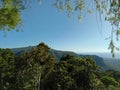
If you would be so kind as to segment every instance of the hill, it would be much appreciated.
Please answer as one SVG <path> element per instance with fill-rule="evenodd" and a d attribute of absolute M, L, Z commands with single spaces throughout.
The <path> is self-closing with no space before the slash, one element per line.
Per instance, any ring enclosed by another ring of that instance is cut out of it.
<path fill-rule="evenodd" d="M 102 70 L 106 70 L 110 68 L 104 63 L 104 59 L 98 56 L 94 55 L 80 55 L 76 53 L 68 51 L 63 51 L 51 49 L 51 51 L 50 52 L 55 55 L 56 59 L 59 61 L 62 56 L 68 54 L 73 55 L 77 57 L 92 57 L 98 66 L 100 66 Z M 15 55 L 19 55 L 26 52 L 30 51 L 31 49 L 35 47 L 36 46 L 29 46 L 29 47 L 15 48 L 11 49 L 12 51 Z"/>
<path fill-rule="evenodd" d="M 108 66 L 109 66 L 110 69 L 113 69 L 117 71 L 120 71 L 120 59 L 116 59 L 108 58 L 104 58 L 104 63 Z"/>
<path fill-rule="evenodd" d="M 33 48 L 35 47 L 33 46 L 30 46 L 26 47 L 14 48 L 11 49 L 13 53 L 17 56 L 21 54 L 29 51 Z"/>

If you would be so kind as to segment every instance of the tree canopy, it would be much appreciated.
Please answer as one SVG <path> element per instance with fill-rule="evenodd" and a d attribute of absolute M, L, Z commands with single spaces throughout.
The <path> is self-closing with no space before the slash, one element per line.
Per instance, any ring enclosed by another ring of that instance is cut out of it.
<path fill-rule="evenodd" d="M 120 72 L 111 70 L 105 71 L 100 71 L 100 68 L 96 64 L 92 58 L 93 57 L 76 57 L 72 55 L 65 55 L 61 57 L 60 61 L 57 61 L 53 55 L 50 51 L 50 49 L 46 44 L 42 43 L 41 43 L 29 51 L 21 54 L 17 56 L 14 55 L 10 49 L 0 49 L 0 90 L 120 90 Z"/>
<path fill-rule="evenodd" d="M 120 28 L 120 0 L 87 0 L 89 1 L 85 0 L 54 0 L 54 6 L 61 10 L 66 10 L 68 12 L 68 16 L 69 16 L 73 13 L 77 12 L 79 21 L 82 17 L 83 10 L 89 13 L 93 13 L 91 12 L 95 10 L 101 15 L 103 14 L 105 15 L 104 19 L 110 23 L 112 27 L 111 32 L 110 40 L 109 49 L 111 49 L 112 56 L 114 57 L 114 53 L 115 49 L 119 50 L 119 49 L 116 45 L 115 47 L 114 40 L 115 40 L 114 38 L 115 36 L 117 41 L 119 40 Z M 0 0 L 0 30 L 4 31 L 19 30 L 21 26 L 22 22 L 21 13 L 25 8 L 26 10 L 27 3 L 32 1 L 34 0 Z M 88 2 L 89 2 L 94 5 L 94 9 L 92 7 L 88 7 Z M 38 0 L 38 2 L 40 2 L 43 0 Z"/>
<path fill-rule="evenodd" d="M 23 0 L 0 0 L 0 30 L 9 30 L 7 31 L 12 30 L 19 28 L 20 24 L 21 26 L 21 20 L 22 22 L 21 17 L 21 12 L 24 8 Z"/>

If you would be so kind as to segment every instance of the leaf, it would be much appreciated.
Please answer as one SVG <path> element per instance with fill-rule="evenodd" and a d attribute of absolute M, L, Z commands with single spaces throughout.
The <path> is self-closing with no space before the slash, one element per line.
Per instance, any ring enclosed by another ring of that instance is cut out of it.
<path fill-rule="evenodd" d="M 90 14 L 94 13 L 91 11 L 93 10 L 88 9 L 90 10 L 86 11 Z"/>

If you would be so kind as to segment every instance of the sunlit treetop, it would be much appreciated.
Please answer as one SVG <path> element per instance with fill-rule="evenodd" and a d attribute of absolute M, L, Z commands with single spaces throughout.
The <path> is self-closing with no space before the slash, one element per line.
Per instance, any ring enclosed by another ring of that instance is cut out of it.
<path fill-rule="evenodd" d="M 0 0 L 0 30 L 6 31 L 5 30 L 11 31 L 9 30 L 18 30 L 16 29 L 20 28 L 22 22 L 20 21 L 22 21 L 21 18 L 21 11 L 25 9 L 24 8 L 23 0 Z"/>

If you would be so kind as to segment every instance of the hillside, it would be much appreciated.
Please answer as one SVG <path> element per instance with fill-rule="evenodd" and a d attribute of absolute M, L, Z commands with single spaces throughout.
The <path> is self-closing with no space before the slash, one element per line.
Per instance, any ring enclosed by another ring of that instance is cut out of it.
<path fill-rule="evenodd" d="M 120 71 L 120 59 L 116 59 L 108 58 L 104 58 L 104 62 L 108 67 L 109 65 L 110 69 L 114 69 L 115 70 Z"/>
<path fill-rule="evenodd" d="M 13 53 L 17 56 L 21 54 L 29 51 L 33 48 L 35 47 L 33 46 L 30 46 L 26 47 L 14 48 L 11 49 Z"/>
<path fill-rule="evenodd" d="M 102 59 L 101 57 L 94 55 L 80 55 L 76 53 L 68 51 L 63 51 L 51 49 L 51 53 L 54 54 L 57 60 L 61 60 L 59 59 L 64 55 L 69 54 L 73 55 L 77 57 L 93 57 L 93 58 L 97 65 L 101 67 L 102 70 L 106 70 L 110 68 L 104 63 L 103 57 Z M 33 46 L 28 46 L 30 47 L 15 48 L 11 49 L 12 51 L 15 55 L 19 55 L 25 52 L 27 52 L 31 50 L 31 49 L 35 47 Z"/>

